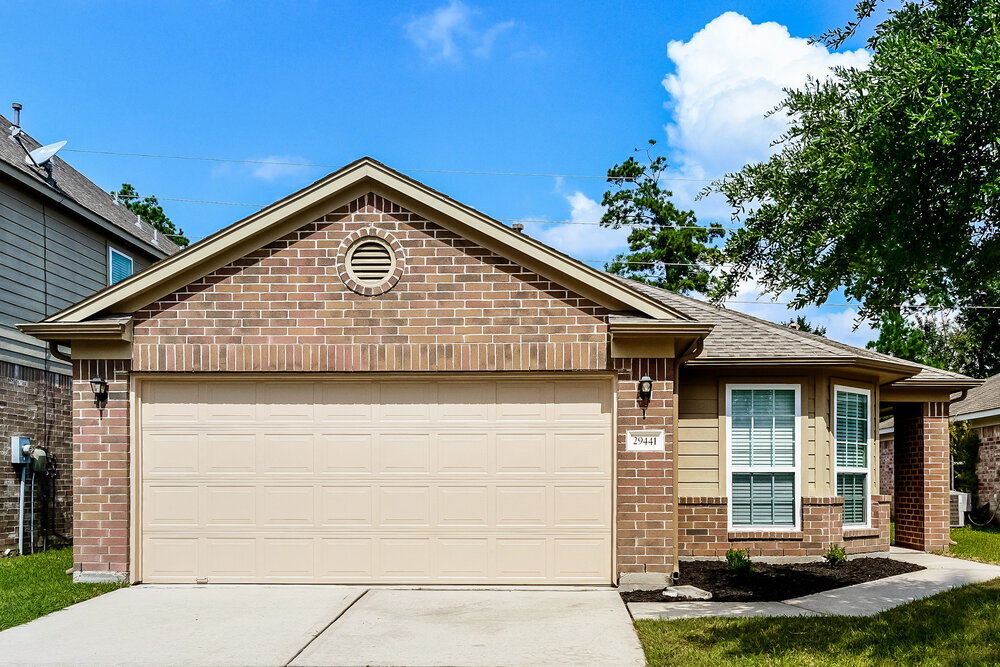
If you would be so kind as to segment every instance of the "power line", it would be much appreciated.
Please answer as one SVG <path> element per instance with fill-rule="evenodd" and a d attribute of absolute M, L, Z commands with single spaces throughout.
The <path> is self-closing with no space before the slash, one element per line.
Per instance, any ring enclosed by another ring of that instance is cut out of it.
<path fill-rule="evenodd" d="M 303 162 L 224 158 L 124 152 L 82 149 L 63 149 L 63 152 L 70 152 L 100 155 L 193 161 L 286 166 L 338 169 L 345 165 Z M 473 175 L 531 177 L 567 178 L 608 180 L 608 175 L 530 172 L 514 172 L 479 170 L 458 170 L 413 168 L 411 169 L 398 169 L 398 171 L 412 173 L 431 173 Z M 659 181 L 675 181 L 712 183 L 713 179 L 682 177 L 658 177 Z M 631 178 L 624 177 L 619 180 L 639 180 Z"/>

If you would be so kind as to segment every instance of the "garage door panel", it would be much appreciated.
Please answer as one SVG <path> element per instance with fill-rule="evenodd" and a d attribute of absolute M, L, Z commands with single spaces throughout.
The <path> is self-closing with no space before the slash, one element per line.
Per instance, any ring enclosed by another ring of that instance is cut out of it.
<path fill-rule="evenodd" d="M 146 386 L 144 400 L 143 420 L 145 425 L 168 424 L 189 424 L 198 422 L 200 418 L 199 408 L 202 402 L 200 397 L 201 383 L 195 381 L 185 382 L 153 383 Z"/>
<path fill-rule="evenodd" d="M 611 579 L 612 474 L 613 466 L 610 383 L 598 380 L 467 380 L 428 382 L 363 380 L 144 382 L 140 387 L 142 580 L 150 582 L 234 582 L 421 583 L 609 583 Z M 180 420 L 182 394 L 216 402 L 195 409 L 195 419 Z M 150 397 L 166 397 L 168 409 L 149 405 Z M 304 409 L 295 402 L 316 400 Z"/>

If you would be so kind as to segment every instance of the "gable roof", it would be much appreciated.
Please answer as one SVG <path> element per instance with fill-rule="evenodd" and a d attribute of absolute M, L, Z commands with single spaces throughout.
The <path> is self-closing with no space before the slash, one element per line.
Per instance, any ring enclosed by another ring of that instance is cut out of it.
<path fill-rule="evenodd" d="M 0 171 L 28 186 L 43 196 L 70 207 L 75 204 L 82 208 L 78 213 L 94 215 L 112 226 L 114 232 L 125 236 L 151 254 L 159 258 L 175 254 L 180 248 L 167 237 L 158 233 L 148 223 L 137 224 L 137 216 L 124 206 L 117 203 L 113 197 L 57 156 L 52 159 L 51 179 L 47 178 L 45 170 L 33 167 L 25 162 L 25 150 L 9 136 L 12 123 L 0 114 Z M 24 145 L 29 151 L 42 146 L 39 142 L 22 130 L 20 137 Z"/>
<path fill-rule="evenodd" d="M 511 260 L 612 310 L 636 311 L 654 319 L 684 321 L 693 319 L 683 312 L 637 289 L 568 256 L 396 171 L 369 157 L 364 157 L 206 238 L 174 255 L 51 316 L 39 324 L 31 325 L 32 333 L 42 333 L 40 326 L 76 323 L 104 315 L 130 313 L 267 244 L 368 192 L 373 192 L 399 204 Z"/>
<path fill-rule="evenodd" d="M 682 310 L 700 322 L 711 323 L 715 326 L 705 339 L 703 353 L 687 363 L 695 365 L 757 361 L 793 363 L 867 363 L 897 370 L 911 376 L 901 380 L 897 384 L 918 384 L 925 386 L 939 383 L 943 386 L 977 386 L 980 381 L 960 374 L 927 366 L 836 341 L 705 302 L 694 298 L 624 278 L 618 278 L 670 306 Z"/>

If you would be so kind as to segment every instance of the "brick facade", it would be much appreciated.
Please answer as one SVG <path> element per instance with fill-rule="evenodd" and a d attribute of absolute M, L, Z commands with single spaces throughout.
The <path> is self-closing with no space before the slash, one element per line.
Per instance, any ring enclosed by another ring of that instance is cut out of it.
<path fill-rule="evenodd" d="M 70 538 L 72 523 L 72 427 L 70 376 L 0 361 L 0 442 L 3 454 L 3 464 L 0 468 L 0 551 L 17 547 L 20 485 L 20 470 L 10 463 L 10 437 L 17 435 L 30 437 L 32 443 L 44 447 L 49 456 L 50 474 L 36 476 L 36 530 L 40 528 L 44 516 L 46 530 L 56 533 L 49 535 L 49 544 L 61 543 Z M 42 484 L 50 500 L 44 510 L 41 506 Z M 38 538 L 37 547 L 42 548 L 42 541 Z M 26 529 L 25 542 L 30 542 Z M 30 500 L 26 499 L 26 513 Z M 30 546 L 26 544 L 25 551 L 30 551 Z"/>
<path fill-rule="evenodd" d="M 382 198 L 370 194 L 201 279 L 136 313 L 132 363 L 136 371 L 453 371 L 608 370 L 606 312 L 602 307 Z M 339 276 L 338 259 L 349 234 L 376 225 L 401 245 L 406 267 L 396 287 L 383 295 L 365 296 L 348 289 Z"/>
<path fill-rule="evenodd" d="M 989 502 L 994 509 L 1000 505 L 1000 424 L 972 429 L 980 438 L 979 460 L 977 471 L 979 481 L 978 494 L 980 503 Z"/>
<path fill-rule="evenodd" d="M 879 435 L 879 444 L 878 457 L 879 465 L 879 489 L 881 493 L 889 498 L 890 508 L 890 516 L 894 515 L 892 504 L 895 488 L 894 445 L 894 433 L 888 433 Z"/>
<path fill-rule="evenodd" d="M 950 465 L 948 403 L 903 403 L 894 405 L 894 451 L 895 485 L 894 504 L 896 528 L 896 543 L 901 546 L 930 551 L 947 549 L 950 541 L 949 499 Z"/>
<path fill-rule="evenodd" d="M 677 522 L 674 495 L 676 472 L 673 438 L 673 359 L 614 359 L 618 376 L 618 430 L 617 451 L 618 473 L 617 508 L 617 540 L 619 573 L 626 575 L 637 574 L 672 574 L 677 568 L 676 532 Z M 663 429 L 667 435 L 665 452 L 630 452 L 625 449 L 628 429 Z M 652 398 L 645 407 L 639 402 L 638 382 L 645 374 L 654 380 Z"/>
<path fill-rule="evenodd" d="M 73 397 L 73 433 L 74 463 L 73 498 L 74 524 L 74 566 L 76 579 L 85 579 L 89 576 L 119 578 L 129 569 L 130 489 L 129 450 L 129 407 L 130 363 L 126 360 L 86 360 L 74 362 Z M 103 407 L 96 407 L 90 383 L 91 377 L 102 377 L 109 384 L 109 399 Z"/>
<path fill-rule="evenodd" d="M 843 499 L 838 497 L 803 497 L 802 502 L 801 531 L 730 531 L 728 527 L 728 499 L 724 497 L 681 497 L 678 502 L 679 534 L 679 555 L 683 558 L 716 558 L 724 556 L 729 548 L 748 549 L 753 557 L 786 557 L 799 558 L 824 556 L 832 545 L 843 546 L 848 554 L 884 552 L 889 550 L 889 531 L 888 496 L 875 495 L 871 503 L 872 515 L 870 528 L 844 528 L 842 521 Z"/>

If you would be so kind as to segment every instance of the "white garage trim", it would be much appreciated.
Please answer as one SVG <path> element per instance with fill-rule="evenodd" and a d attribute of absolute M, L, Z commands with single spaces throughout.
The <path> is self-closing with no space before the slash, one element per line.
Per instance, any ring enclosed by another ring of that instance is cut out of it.
<path fill-rule="evenodd" d="M 615 388 L 613 375 L 565 373 L 509 374 L 265 374 L 254 375 L 194 374 L 136 374 L 134 383 L 132 580 L 187 583 L 207 577 L 212 582 L 572 585 L 613 583 L 615 550 Z M 356 552 L 358 567 L 330 568 L 331 558 L 322 554 L 341 549 Z M 162 559 L 159 573 L 149 545 L 155 541 L 177 555 Z M 233 514 L 209 516 L 206 510 L 230 507 Z M 352 437 L 359 443 L 329 454 Z M 205 455 L 230 450 L 212 463 Z M 208 498 L 229 496 L 231 505 Z M 212 556 L 226 567 L 210 567 Z M 354 466 L 342 465 L 357 454 Z"/>

